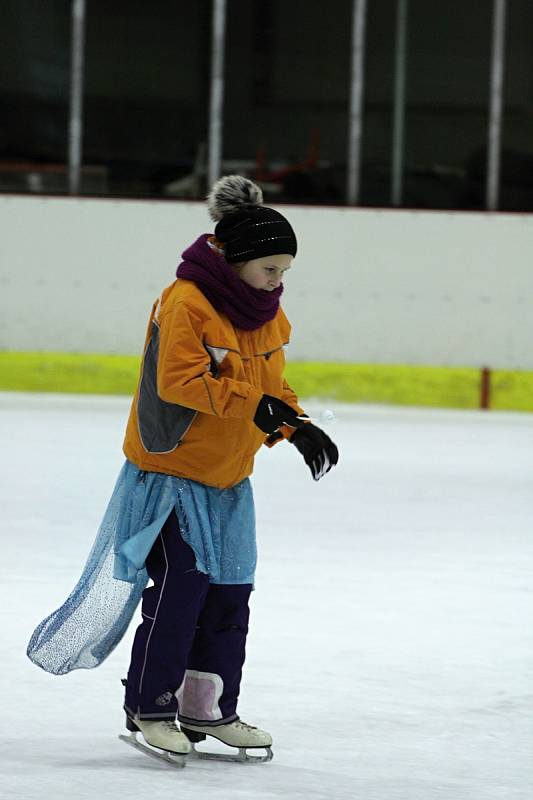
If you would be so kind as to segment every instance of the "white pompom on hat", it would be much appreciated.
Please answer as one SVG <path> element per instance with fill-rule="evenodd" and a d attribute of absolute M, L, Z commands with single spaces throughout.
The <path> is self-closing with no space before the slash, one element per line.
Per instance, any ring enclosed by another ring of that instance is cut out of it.
<path fill-rule="evenodd" d="M 245 177 L 238 175 L 229 175 L 221 178 L 215 183 L 207 197 L 208 210 L 213 221 L 218 222 L 225 216 L 240 211 L 249 206 L 255 207 L 263 204 L 263 196 L 261 188 Z"/>

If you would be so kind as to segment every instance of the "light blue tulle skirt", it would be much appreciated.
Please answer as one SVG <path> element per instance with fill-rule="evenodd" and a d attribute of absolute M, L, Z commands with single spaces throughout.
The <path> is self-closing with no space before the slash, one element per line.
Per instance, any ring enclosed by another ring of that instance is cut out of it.
<path fill-rule="evenodd" d="M 122 468 L 96 538 L 79 581 L 63 605 L 40 623 L 30 639 L 26 655 L 37 665 L 52 674 L 64 674 L 75 669 L 96 667 L 109 655 L 124 635 L 148 581 L 144 562 L 171 511 L 175 510 L 183 538 L 195 552 L 197 569 L 209 576 L 210 582 L 224 584 L 253 584 L 256 564 L 255 518 L 252 488 L 248 478 L 230 489 L 218 489 L 186 479 L 141 470 L 127 460 Z"/>

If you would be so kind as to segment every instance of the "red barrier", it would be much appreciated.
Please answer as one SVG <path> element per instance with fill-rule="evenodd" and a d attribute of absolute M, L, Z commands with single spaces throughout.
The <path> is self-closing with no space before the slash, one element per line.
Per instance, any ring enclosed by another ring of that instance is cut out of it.
<path fill-rule="evenodd" d="M 490 391 L 491 373 L 489 368 L 485 367 L 481 369 L 480 405 L 480 408 L 486 410 L 490 410 Z"/>

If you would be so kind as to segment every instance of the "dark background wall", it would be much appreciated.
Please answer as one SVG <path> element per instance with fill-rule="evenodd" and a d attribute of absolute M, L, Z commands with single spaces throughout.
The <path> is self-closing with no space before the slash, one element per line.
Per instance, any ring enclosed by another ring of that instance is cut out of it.
<path fill-rule="evenodd" d="M 106 165 L 111 193 L 158 194 L 166 183 L 190 170 L 200 142 L 207 138 L 211 19 L 211 0 L 184 3 L 173 0 L 87 0 L 84 155 L 85 163 Z M 293 185 L 294 198 L 343 203 L 346 161 L 352 0 L 270 0 L 228 0 L 224 142 L 224 159 L 254 162 L 259 150 L 271 161 L 292 162 L 305 158 L 313 141 L 323 165 L 298 187 Z M 482 207 L 489 86 L 492 0 L 452 0 L 430 3 L 425 0 L 409 0 L 406 144 L 406 204 L 427 207 Z M 18 160 L 62 162 L 66 161 L 70 46 L 70 0 L 3 0 L 0 9 L 0 161 Z M 533 3 L 529 0 L 508 0 L 503 173 L 503 206 L 533 209 Z M 387 205 L 390 182 L 395 11 L 396 0 L 368 0 L 363 147 L 363 203 Z"/>

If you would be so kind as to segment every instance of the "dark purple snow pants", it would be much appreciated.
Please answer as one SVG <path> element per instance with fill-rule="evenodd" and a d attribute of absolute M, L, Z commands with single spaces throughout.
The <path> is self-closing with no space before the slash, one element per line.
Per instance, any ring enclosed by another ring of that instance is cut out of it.
<path fill-rule="evenodd" d="M 143 622 L 136 631 L 126 685 L 124 708 L 129 715 L 145 719 L 174 720 L 178 711 L 180 721 L 216 725 L 238 720 L 236 709 L 244 659 L 249 615 L 248 600 L 253 586 L 210 584 L 208 576 L 197 571 L 193 551 L 181 536 L 177 518 L 173 510 L 148 556 L 146 564 L 148 574 L 154 584 L 143 592 L 142 609 Z"/>

